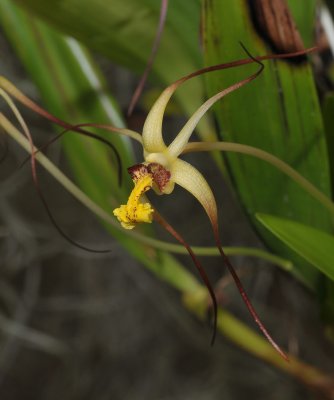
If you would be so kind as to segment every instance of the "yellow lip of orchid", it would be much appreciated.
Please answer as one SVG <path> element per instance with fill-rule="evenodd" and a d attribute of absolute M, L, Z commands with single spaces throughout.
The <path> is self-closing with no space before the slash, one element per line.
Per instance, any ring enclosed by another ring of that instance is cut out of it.
<path fill-rule="evenodd" d="M 136 223 L 144 222 L 145 223 L 152 223 L 152 215 L 154 211 L 150 204 L 151 203 L 143 203 L 142 199 L 145 192 L 152 188 L 153 182 L 153 176 L 144 168 L 139 168 L 133 175 L 133 180 L 135 183 L 135 187 L 132 191 L 129 197 L 128 201 L 126 205 L 122 205 L 118 208 L 113 211 L 114 215 L 117 217 L 121 224 L 125 229 L 133 229 L 136 225 Z"/>

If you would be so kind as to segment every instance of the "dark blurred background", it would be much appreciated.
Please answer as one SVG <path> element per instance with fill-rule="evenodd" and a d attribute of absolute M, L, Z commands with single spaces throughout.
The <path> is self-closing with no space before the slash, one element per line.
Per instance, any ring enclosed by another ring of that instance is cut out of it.
<path fill-rule="evenodd" d="M 245 353 L 218 334 L 214 347 L 210 347 L 211 327 L 198 321 L 183 308 L 178 293 L 158 280 L 131 258 L 103 229 L 95 217 L 68 194 L 40 168 L 39 173 L 40 184 L 59 225 L 74 239 L 91 247 L 111 249 L 110 254 L 98 255 L 82 251 L 65 241 L 51 224 L 33 186 L 28 162 L 20 168 L 27 155 L 21 149 L 1 134 L 1 151 L 5 156 L 2 161 L 0 172 L 0 400 L 60 400 L 149 400 L 279 399 L 287 400 L 321 398 L 288 376 Z M 326 371 L 333 370 L 333 349 L 324 337 L 319 316 L 312 295 L 278 268 L 259 260 L 237 256 L 233 260 L 256 307 L 277 340 L 302 359 Z M 215 189 L 220 209 L 224 245 L 262 246 L 244 218 L 235 199 L 214 171 L 209 155 L 191 156 L 192 163 L 201 163 L 203 172 Z M 206 218 L 198 205 L 181 190 L 176 190 L 172 208 L 167 199 L 159 198 L 161 209 L 171 222 L 176 220 L 175 207 L 178 211 L 177 221 L 178 228 L 191 244 L 212 245 L 213 241 Z M 255 328 L 235 288 L 227 276 L 221 276 L 221 259 L 202 258 L 203 262 L 213 280 L 221 278 L 223 306 Z M 22 91 L 38 101 L 37 92 L 14 56 L 0 31 L 1 73 L 17 84 Z M 111 66 L 109 62 L 99 56 L 100 65 L 107 71 L 114 94 L 126 110 L 136 80 L 124 70 Z M 42 143 L 53 128 L 32 113 L 22 109 L 22 113 L 33 133 L 36 144 Z M 48 156 L 71 176 L 59 143 L 47 149 Z M 130 121 L 131 127 L 140 129 L 146 113 L 139 108 Z M 174 133 L 183 121 L 179 118 L 168 118 L 167 130 Z M 189 257 L 182 255 L 181 260 L 193 270 Z M 158 235 L 169 240 L 168 236 L 158 230 Z M 2 101 L 0 109 L 6 109 Z"/>

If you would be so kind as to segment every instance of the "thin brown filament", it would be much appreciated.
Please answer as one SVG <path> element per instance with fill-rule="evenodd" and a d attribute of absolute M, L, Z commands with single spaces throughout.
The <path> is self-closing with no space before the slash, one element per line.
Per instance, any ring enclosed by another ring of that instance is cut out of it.
<path fill-rule="evenodd" d="M 214 234 L 216 245 L 223 259 L 224 263 L 232 277 L 243 300 L 250 314 L 261 331 L 268 341 L 279 354 L 287 361 L 289 361 L 288 357 L 286 354 L 275 341 L 269 333 L 265 327 L 253 306 L 244 288 L 242 283 L 229 259 L 223 250 L 218 229 L 218 224 L 211 221 L 212 226 Z"/>
<path fill-rule="evenodd" d="M 95 253 L 108 253 L 112 250 L 108 249 L 100 250 L 91 248 L 81 244 L 74 240 L 62 230 L 53 215 L 51 211 L 44 195 L 39 185 L 36 168 L 32 171 L 34 185 L 39 196 L 42 202 L 48 216 L 52 224 L 61 236 L 74 246 L 88 252 Z"/>
<path fill-rule="evenodd" d="M 276 351 L 287 361 L 289 360 L 287 356 L 274 340 L 265 327 L 260 319 L 249 298 L 233 266 L 223 250 L 220 238 L 217 219 L 217 211 L 214 212 L 207 212 L 213 229 L 216 244 L 219 251 L 223 259 L 224 263 L 232 277 L 243 300 L 252 317 L 266 338 Z M 259 70 L 254 74 L 230 87 L 230 91 L 234 91 L 245 84 L 253 80 L 263 71 L 264 67 L 263 63 L 258 59 L 253 57 L 241 43 L 241 45 L 246 53 L 247 53 L 251 60 L 260 65 Z"/>
<path fill-rule="evenodd" d="M 39 152 L 44 150 L 61 138 L 64 135 L 69 132 L 79 133 L 84 136 L 92 138 L 101 142 L 106 145 L 113 150 L 115 149 L 112 143 L 106 139 L 94 133 L 84 130 L 80 131 L 76 130 L 84 126 L 93 127 L 99 127 L 92 123 L 85 123 L 73 125 L 69 128 L 64 130 L 58 134 L 53 138 L 39 147 L 34 151 L 34 155 L 38 154 Z M 122 170 L 120 167 L 118 170 L 118 178 L 117 176 L 119 186 L 123 185 L 122 184 Z M 30 156 L 22 162 L 21 167 L 29 160 Z"/>
<path fill-rule="evenodd" d="M 217 329 L 217 319 L 218 307 L 217 303 L 216 296 L 213 289 L 208 277 L 203 267 L 197 258 L 190 246 L 176 230 L 156 211 L 154 211 L 154 219 L 165 229 L 182 245 L 183 245 L 188 252 L 204 283 L 207 288 L 210 295 L 212 301 L 213 311 L 214 316 L 213 319 L 213 332 L 211 341 L 211 345 L 213 345 L 215 341 Z"/>
<path fill-rule="evenodd" d="M 132 113 L 135 106 L 138 101 L 139 97 L 140 97 L 146 82 L 148 75 L 152 68 L 153 63 L 160 43 L 161 38 L 165 24 L 167 11 L 168 7 L 168 0 L 161 0 L 160 14 L 158 26 L 151 52 L 150 56 L 148 60 L 143 74 L 133 95 L 130 102 L 127 114 L 129 117 Z"/>
<path fill-rule="evenodd" d="M 99 250 L 93 249 L 78 243 L 75 241 L 62 230 L 59 225 L 56 221 L 50 209 L 43 193 L 39 185 L 37 173 L 36 159 L 35 157 L 36 151 L 33 142 L 32 138 L 29 132 L 25 134 L 30 138 L 32 150 L 31 151 L 31 165 L 32 177 L 35 188 L 41 200 L 49 218 L 51 222 L 60 235 L 66 239 L 70 243 L 76 247 L 89 252 L 96 253 L 106 253 L 111 251 L 109 250 Z"/>
<path fill-rule="evenodd" d="M 0 81 L 0 87 L 1 87 L 18 101 L 25 106 L 53 123 L 62 127 L 67 130 L 71 130 L 82 134 L 91 137 L 95 137 L 95 134 L 92 133 L 81 128 L 80 125 L 73 125 L 62 120 L 58 118 L 41 107 L 36 103 L 26 96 L 21 92 L 10 82 L 2 78 Z M 113 151 L 116 158 L 118 169 L 118 180 L 121 185 L 122 163 L 121 158 L 115 146 L 110 142 L 106 141 L 108 145 Z M 34 149 L 31 137 L 25 131 L 25 135 L 26 135 L 32 147 L 32 152 Z M 110 129 L 117 131 L 121 130 L 110 126 Z M 92 124 L 86 124 L 89 125 L 94 125 Z"/>
<path fill-rule="evenodd" d="M 90 252 L 99 253 L 103 253 L 111 251 L 109 250 L 99 250 L 91 249 L 76 242 L 72 239 L 66 234 L 62 230 L 57 223 L 50 210 L 46 200 L 40 188 L 37 174 L 36 151 L 32 137 L 28 127 L 26 124 L 19 111 L 10 97 L 7 92 L 2 89 L 2 96 L 7 103 L 10 107 L 14 114 L 23 131 L 24 135 L 27 139 L 29 143 L 31 155 L 30 159 L 31 163 L 31 168 L 33 183 L 38 194 L 52 223 L 59 233 L 67 240 L 72 244 L 77 247 Z"/>
<path fill-rule="evenodd" d="M 260 63 L 260 61 L 281 59 L 292 58 L 305 55 L 318 50 L 318 47 L 314 47 L 291 53 L 279 54 L 275 54 L 256 57 L 250 56 L 250 58 L 243 59 L 230 62 L 202 68 L 187 75 L 179 79 L 172 84 L 178 86 L 191 78 L 192 78 L 206 73 L 221 70 L 237 67 L 252 63 L 252 62 L 256 62 Z M 242 46 L 248 55 L 250 54 L 248 52 L 243 45 Z"/>

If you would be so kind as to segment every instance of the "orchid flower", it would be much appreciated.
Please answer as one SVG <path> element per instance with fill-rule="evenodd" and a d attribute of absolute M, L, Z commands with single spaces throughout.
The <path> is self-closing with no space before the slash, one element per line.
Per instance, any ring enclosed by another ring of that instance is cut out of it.
<path fill-rule="evenodd" d="M 104 129 L 127 136 L 139 142 L 143 149 L 143 162 L 128 168 L 129 172 L 134 183 L 134 187 L 128 198 L 127 204 L 121 205 L 114 210 L 114 214 L 125 229 L 134 229 L 139 223 L 151 223 L 154 219 L 170 232 L 187 250 L 200 274 L 211 296 L 214 314 L 214 330 L 212 344 L 215 337 L 217 321 L 217 303 L 214 291 L 204 270 L 187 242 L 160 215 L 146 199 L 145 193 L 152 189 L 158 194 L 172 194 L 176 183 L 195 197 L 203 207 L 211 224 L 216 244 L 226 266 L 231 274 L 244 301 L 251 315 L 267 339 L 281 356 L 287 360 L 286 355 L 272 338 L 264 326 L 249 299 L 236 272 L 222 248 L 219 232 L 217 204 L 213 192 L 201 172 L 190 164 L 180 158 L 185 152 L 189 151 L 189 141 L 199 121 L 212 105 L 225 96 L 247 84 L 259 76 L 264 67 L 260 60 L 294 57 L 308 53 L 314 48 L 302 51 L 288 54 L 266 56 L 255 58 L 250 58 L 201 69 L 180 79 L 165 89 L 153 105 L 145 121 L 142 135 L 133 131 L 100 124 L 82 124 L 73 126 L 57 118 L 40 107 L 25 96 L 4 78 L 0 78 L 0 94 L 15 111 L 15 108 L 7 94 L 8 93 L 30 108 L 57 124 L 65 128 L 100 140 L 109 145 L 109 142 L 82 128 L 92 126 Z M 253 62 L 259 63 L 260 67 L 255 73 L 223 90 L 206 101 L 189 119 L 169 146 L 164 143 L 162 131 L 162 123 L 166 107 L 171 97 L 177 88 L 189 79 L 207 72 L 230 68 L 248 64 Z M 35 151 L 29 130 L 20 116 L 14 111 L 18 120 L 31 144 L 32 152 L 31 162 L 35 185 L 37 181 L 34 155 Z M 207 143 L 196 143 L 195 151 L 207 151 Z M 45 206 L 45 202 L 39 190 Z"/>
<path fill-rule="evenodd" d="M 189 119 L 169 146 L 164 143 L 162 132 L 163 117 L 167 105 L 172 95 L 179 86 L 187 80 L 201 73 L 215 69 L 212 67 L 199 71 L 182 78 L 165 89 L 153 105 L 145 121 L 141 138 L 141 143 L 143 147 L 143 163 L 127 168 L 135 185 L 126 203 L 112 211 L 125 229 L 134 229 L 138 223 L 151 223 L 154 217 L 161 224 L 179 241 L 186 247 L 209 291 L 212 300 L 214 312 L 214 331 L 212 341 L 214 343 L 217 319 L 217 304 L 216 297 L 205 271 L 190 248 L 185 241 L 154 209 L 145 199 L 145 193 L 152 188 L 158 194 L 171 194 L 176 184 L 185 189 L 197 199 L 204 209 L 212 226 L 216 244 L 225 263 L 232 276 L 245 303 L 251 314 L 263 333 L 276 350 L 285 358 L 287 358 L 285 354 L 275 342 L 265 328 L 252 305 L 233 267 L 223 250 L 219 234 L 218 221 L 218 213 L 216 201 L 210 186 L 199 170 L 180 158 L 186 147 L 199 121 L 212 105 L 226 95 L 254 80 L 263 71 L 263 64 L 256 60 L 249 59 L 259 63 L 260 67 L 257 72 L 223 90 L 206 101 Z"/>
<path fill-rule="evenodd" d="M 145 192 L 152 188 L 159 194 L 171 194 L 176 183 L 191 193 L 201 204 L 205 210 L 215 231 L 218 229 L 217 207 L 214 196 L 207 182 L 201 173 L 190 164 L 180 158 L 188 143 L 191 136 L 199 121 L 214 103 L 226 95 L 255 79 L 262 72 L 263 64 L 256 73 L 218 93 L 205 102 L 190 118 L 170 145 L 166 146 L 162 133 L 162 125 L 165 109 L 172 95 L 179 86 L 187 80 L 206 71 L 205 69 L 180 79 L 165 89 L 153 105 L 146 119 L 140 141 L 143 147 L 143 154 L 144 162 L 128 169 L 135 186 L 126 205 L 122 205 L 114 210 L 114 214 L 125 229 L 132 229 L 139 223 L 144 222 L 148 223 L 152 222 L 154 211 L 150 204 L 141 201 Z"/>
<path fill-rule="evenodd" d="M 165 227 L 178 240 L 185 245 L 197 267 L 211 295 L 216 320 L 217 307 L 215 295 L 204 271 L 190 248 L 180 236 L 156 211 L 146 199 L 145 193 L 152 189 L 158 194 L 171 194 L 176 184 L 182 187 L 196 198 L 205 210 L 211 224 L 216 244 L 227 268 L 231 274 L 250 313 L 267 339 L 280 354 L 286 359 L 286 355 L 274 341 L 262 323 L 247 295 L 237 274 L 223 250 L 219 234 L 217 204 L 213 193 L 208 183 L 199 170 L 179 157 L 187 150 L 188 143 L 199 121 L 212 105 L 226 95 L 252 81 L 262 72 L 263 68 L 260 58 L 232 63 L 200 70 L 181 79 L 165 89 L 153 105 L 144 124 L 141 141 L 143 148 L 143 162 L 127 169 L 135 185 L 130 195 L 127 202 L 114 210 L 114 214 L 125 229 L 134 229 L 138 223 L 150 223 L 155 219 Z M 163 116 L 167 105 L 172 95 L 179 86 L 187 80 L 195 76 L 212 70 L 232 67 L 251 61 L 259 62 L 260 67 L 257 72 L 243 80 L 223 90 L 206 101 L 189 119 L 170 145 L 166 145 L 163 138 L 162 129 Z M 283 58 L 289 55 L 267 57 L 270 58 Z M 196 151 L 202 151 L 201 144 L 197 145 Z"/>

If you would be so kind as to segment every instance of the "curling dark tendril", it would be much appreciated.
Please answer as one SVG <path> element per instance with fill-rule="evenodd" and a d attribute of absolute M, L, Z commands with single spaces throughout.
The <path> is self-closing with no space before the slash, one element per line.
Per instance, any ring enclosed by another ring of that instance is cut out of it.
<path fill-rule="evenodd" d="M 104 138 L 94 133 L 81 129 L 82 126 L 90 126 L 94 127 L 94 124 L 79 124 L 71 126 L 71 128 L 66 129 L 58 134 L 53 138 L 39 147 L 37 149 L 34 153 L 34 155 L 38 154 L 39 152 L 44 150 L 61 138 L 64 135 L 69 132 L 79 133 L 84 136 L 92 138 L 99 141 L 107 146 L 112 149 L 117 159 L 118 168 L 117 175 L 118 185 L 122 187 L 122 180 L 123 176 L 122 171 L 122 162 L 119 154 L 116 148 L 111 142 Z M 20 166 L 21 167 L 29 161 L 31 156 L 28 156 L 22 163 Z M 76 129 L 80 129 L 80 133 L 78 130 Z"/>
<path fill-rule="evenodd" d="M 89 137 L 98 138 L 109 146 L 113 151 L 117 160 L 119 184 L 121 184 L 122 165 L 121 158 L 115 146 L 110 142 L 80 127 L 83 126 L 94 126 L 94 124 L 83 124 L 73 125 L 66 122 L 55 116 L 44 109 L 27 97 L 21 93 L 19 93 L 19 97 L 16 92 L 16 88 L 12 86 L 11 82 L 6 82 L 6 85 L 10 87 L 6 89 L 23 104 L 51 122 L 57 125 L 63 127 L 67 131 L 73 131 L 84 135 Z M 112 128 L 116 131 L 118 131 L 118 128 Z M 30 143 L 32 138 L 29 138 Z"/>
<path fill-rule="evenodd" d="M 34 185 L 39 196 L 41 200 L 49 218 L 51 222 L 60 235 L 71 244 L 76 247 L 88 252 L 95 253 L 108 253 L 112 250 L 108 249 L 106 249 L 100 250 L 91 248 L 81 244 L 72 239 L 68 234 L 66 234 L 56 221 L 56 220 L 52 213 L 44 195 L 39 185 L 36 169 L 32 171 L 33 173 L 33 179 Z"/>
<path fill-rule="evenodd" d="M 216 337 L 217 329 L 217 322 L 218 308 L 216 296 L 213 289 L 205 270 L 197 258 L 190 246 L 176 230 L 156 211 L 154 213 L 154 219 L 165 229 L 180 243 L 184 246 L 191 258 L 201 277 L 201 278 L 209 292 L 212 301 L 213 313 L 213 331 L 211 341 L 211 345 L 213 346 Z"/>
<path fill-rule="evenodd" d="M 151 53 L 145 68 L 144 72 L 134 93 L 130 102 L 128 109 L 127 115 L 129 116 L 131 115 L 136 104 L 142 92 L 146 82 L 149 73 L 152 67 L 159 45 L 163 31 L 165 23 L 168 6 L 168 0 L 161 0 L 160 14 L 158 26 L 154 42 L 152 48 Z"/>

